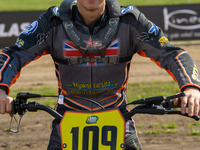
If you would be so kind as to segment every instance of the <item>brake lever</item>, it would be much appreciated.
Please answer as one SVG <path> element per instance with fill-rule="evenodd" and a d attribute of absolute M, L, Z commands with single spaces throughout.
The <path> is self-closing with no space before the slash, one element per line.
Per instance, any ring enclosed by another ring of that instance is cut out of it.
<path fill-rule="evenodd" d="M 21 122 L 23 116 L 21 115 L 20 114 L 20 118 L 18 122 L 16 118 L 14 114 L 11 118 L 11 119 L 9 127 L 8 134 L 12 133 L 16 133 L 14 134 L 19 133 L 20 126 Z M 13 120 L 14 120 L 17 126 L 17 128 L 15 131 L 12 126 L 13 124 Z"/>
<path fill-rule="evenodd" d="M 184 96 L 186 95 L 184 94 L 186 93 L 182 92 L 181 93 L 171 96 L 166 97 L 165 102 L 162 102 L 161 104 L 165 109 L 170 110 L 172 109 L 170 108 L 176 108 L 174 105 L 173 101 L 170 100 Z M 179 106 L 178 106 L 176 107 L 181 107 Z"/>
<path fill-rule="evenodd" d="M 165 101 L 166 101 L 177 98 L 184 96 L 186 95 L 184 94 L 186 93 L 182 92 L 181 93 L 171 96 L 166 97 Z"/>

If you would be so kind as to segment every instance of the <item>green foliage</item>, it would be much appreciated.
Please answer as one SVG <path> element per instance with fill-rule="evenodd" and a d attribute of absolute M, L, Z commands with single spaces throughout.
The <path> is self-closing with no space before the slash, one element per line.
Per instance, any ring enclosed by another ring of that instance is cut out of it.
<path fill-rule="evenodd" d="M 161 127 L 160 126 L 158 122 L 155 122 L 152 127 L 157 128 Z"/>
<path fill-rule="evenodd" d="M 143 124 L 139 125 L 139 128 L 142 130 L 142 129 L 151 128 L 151 130 L 140 131 L 137 132 L 140 134 L 149 134 L 147 135 L 154 134 L 161 134 L 159 133 L 171 134 L 175 133 L 179 130 L 177 130 L 178 127 L 176 123 L 175 122 L 167 123 L 161 123 L 155 122 L 154 124 L 149 126 L 147 124 L 146 126 Z"/>
<path fill-rule="evenodd" d="M 159 130 L 155 129 L 146 131 L 142 132 L 145 134 L 159 134 L 161 132 Z"/>
<path fill-rule="evenodd" d="M 38 94 L 45 95 L 58 95 L 57 88 L 56 86 L 40 85 L 36 85 L 38 86 L 33 86 L 29 88 L 12 88 L 10 94 L 11 97 L 15 98 L 17 94 L 17 93 L 21 92 L 26 93 L 26 92 Z M 29 101 L 36 101 L 41 104 L 47 105 L 51 107 L 55 107 L 55 106 L 57 103 L 57 98 L 53 97 L 55 98 L 41 98 L 33 99 L 29 99 Z"/>
<path fill-rule="evenodd" d="M 175 0 L 177 1 L 171 0 L 126 0 L 126 2 L 122 2 L 124 1 L 122 0 L 117 0 L 123 4 L 124 3 L 125 3 L 125 5 L 133 4 L 137 6 L 148 6 L 163 5 L 168 5 L 183 4 L 187 4 L 200 3 L 200 1 L 198 0 Z"/>
<path fill-rule="evenodd" d="M 43 100 L 42 103 L 44 105 L 50 106 L 50 107 L 54 108 L 57 103 L 57 100 L 55 99 L 45 99 L 47 100 Z"/>
<path fill-rule="evenodd" d="M 29 0 L 0 0 L 0 11 L 26 11 L 41 10 L 45 10 L 51 6 L 59 6 L 62 1 L 62 0 L 34 0 L 35 1 Z"/>
<path fill-rule="evenodd" d="M 172 123 L 168 123 L 170 124 L 163 123 L 161 127 L 164 129 L 172 129 L 177 128 L 177 124 L 174 122 Z"/>
<path fill-rule="evenodd" d="M 156 82 L 140 83 L 130 83 L 128 84 L 127 97 L 128 101 L 132 101 L 138 99 L 149 97 L 156 96 L 161 96 L 159 95 L 168 96 L 173 95 L 179 92 L 179 88 L 177 84 L 173 81 L 169 82 L 157 81 Z"/>
<path fill-rule="evenodd" d="M 16 88 L 11 88 L 10 92 L 10 96 L 12 97 L 16 97 L 16 94 L 19 92 L 26 92 L 39 94 L 46 95 L 55 95 L 59 94 L 57 92 L 57 87 L 55 86 L 41 85 L 37 85 L 35 86 L 30 87 L 26 88 L 28 87 Z"/>
<path fill-rule="evenodd" d="M 193 122 L 195 123 L 188 124 L 187 127 L 189 128 L 200 127 L 200 122 Z"/>
<path fill-rule="evenodd" d="M 141 130 L 144 126 L 144 124 L 140 124 L 139 127 Z"/>
<path fill-rule="evenodd" d="M 51 6 L 60 6 L 60 3 L 64 0 L 33 0 L 35 1 L 29 0 L 0 0 L 0 11 L 24 11 L 41 10 L 45 10 Z M 118 0 L 120 4 L 121 5 L 126 6 L 132 4 L 136 5 L 137 6 L 145 6 L 164 5 L 181 4 L 187 4 L 196 3 L 200 3 L 199 0 L 175 0 L 177 1 L 171 0 L 161 0 L 163 1 L 155 0 Z"/>
<path fill-rule="evenodd" d="M 162 130 L 163 133 L 176 133 L 177 131 L 177 129 L 168 129 L 166 130 Z"/>
<path fill-rule="evenodd" d="M 200 130 L 193 130 L 189 132 L 189 135 L 195 135 L 200 136 Z"/>

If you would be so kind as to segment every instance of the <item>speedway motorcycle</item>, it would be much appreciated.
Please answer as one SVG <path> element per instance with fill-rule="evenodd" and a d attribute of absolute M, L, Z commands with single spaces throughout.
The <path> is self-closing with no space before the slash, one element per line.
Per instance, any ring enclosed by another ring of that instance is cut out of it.
<path fill-rule="evenodd" d="M 124 150 L 125 148 L 124 141 L 125 137 L 125 122 L 129 119 L 136 114 L 150 114 L 154 115 L 175 114 L 182 115 L 188 117 L 188 114 L 181 114 L 181 111 L 174 108 L 172 99 L 184 96 L 184 92 L 179 94 L 166 97 L 164 96 L 160 96 L 138 99 L 140 100 L 135 100 L 125 105 L 123 105 L 117 108 L 105 108 L 93 100 L 86 99 L 100 106 L 102 108 L 97 111 L 66 111 L 63 116 L 49 106 L 39 104 L 35 101 L 30 102 L 26 101 L 31 98 L 52 97 L 59 97 L 57 96 L 52 96 L 36 94 L 28 93 L 18 93 L 12 104 L 13 116 L 16 114 L 19 114 L 21 118 L 27 111 L 34 112 L 40 110 L 44 111 L 48 113 L 57 119 L 60 123 L 60 131 L 62 146 L 62 150 L 88 150 L 90 146 L 93 150 Z M 123 114 L 121 110 L 129 105 L 137 105 L 128 112 L 124 113 Z M 13 130 L 11 125 L 10 128 L 10 132 L 18 133 L 19 131 L 20 122 L 19 121 L 17 130 Z M 197 121 L 199 120 L 199 115 L 191 117 Z M 180 105 L 176 107 L 180 107 Z M 12 119 L 11 122 L 12 125 Z"/>

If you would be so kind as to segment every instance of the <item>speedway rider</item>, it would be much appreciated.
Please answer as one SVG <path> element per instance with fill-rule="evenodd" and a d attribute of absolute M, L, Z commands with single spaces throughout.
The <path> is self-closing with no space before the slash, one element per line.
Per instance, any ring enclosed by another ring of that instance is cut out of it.
<path fill-rule="evenodd" d="M 183 114 L 186 113 L 186 107 L 187 103 L 189 116 L 198 115 L 199 111 L 200 94 L 199 91 L 200 85 L 198 73 L 194 61 L 186 51 L 180 48 L 172 46 L 164 35 L 161 29 L 146 18 L 135 6 L 121 7 L 117 0 L 77 0 L 77 4 L 74 0 L 64 0 L 59 7 L 51 7 L 44 13 L 25 30 L 19 36 L 15 45 L 4 49 L 0 56 L 0 67 L 1 71 L 0 82 L 0 114 L 8 113 L 12 114 L 11 107 L 12 98 L 8 96 L 10 87 L 16 80 L 19 76 L 20 70 L 27 64 L 43 55 L 50 54 L 54 61 L 56 74 L 58 82 L 59 95 L 63 95 L 65 98 L 57 103 L 56 110 L 62 114 L 67 110 L 98 110 L 100 107 L 81 98 L 89 98 L 99 103 L 104 107 L 118 107 L 126 102 L 126 92 L 128 77 L 132 56 L 137 53 L 142 56 L 151 58 L 156 64 L 167 71 L 179 85 L 180 91 L 184 91 L 187 96 L 174 100 L 176 105 L 181 99 L 181 109 Z M 137 137 L 133 120 L 126 121 L 126 128 L 125 143 L 126 149 L 142 149 Z M 47 150 L 61 149 L 59 130 L 59 122 L 54 120 L 51 136 Z"/>

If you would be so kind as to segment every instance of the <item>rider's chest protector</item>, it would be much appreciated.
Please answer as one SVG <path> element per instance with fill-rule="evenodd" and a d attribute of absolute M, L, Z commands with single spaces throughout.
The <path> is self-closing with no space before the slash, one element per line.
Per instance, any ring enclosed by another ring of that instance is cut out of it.
<path fill-rule="evenodd" d="M 93 104 L 88 104 L 88 101 L 81 100 L 78 96 L 90 98 L 101 103 L 103 106 L 109 106 L 114 104 L 119 105 L 125 98 L 125 94 L 131 58 L 133 54 L 130 50 L 134 44 L 131 43 L 132 37 L 130 33 L 130 28 L 121 18 L 121 8 L 116 0 L 108 0 L 106 4 L 108 9 L 109 18 L 105 24 L 98 27 L 99 31 L 94 34 L 82 33 L 84 32 L 77 27 L 81 26 L 85 29 L 85 25 L 78 23 L 72 19 L 72 9 L 74 1 L 72 0 L 65 0 L 61 5 L 59 9 L 59 17 L 61 21 L 60 25 L 54 27 L 49 35 L 52 39 L 53 44 L 50 51 L 53 58 L 56 63 L 58 80 L 60 83 L 60 94 L 65 94 L 67 99 L 66 104 L 71 106 L 75 104 L 81 107 L 96 109 L 99 107 Z"/>

